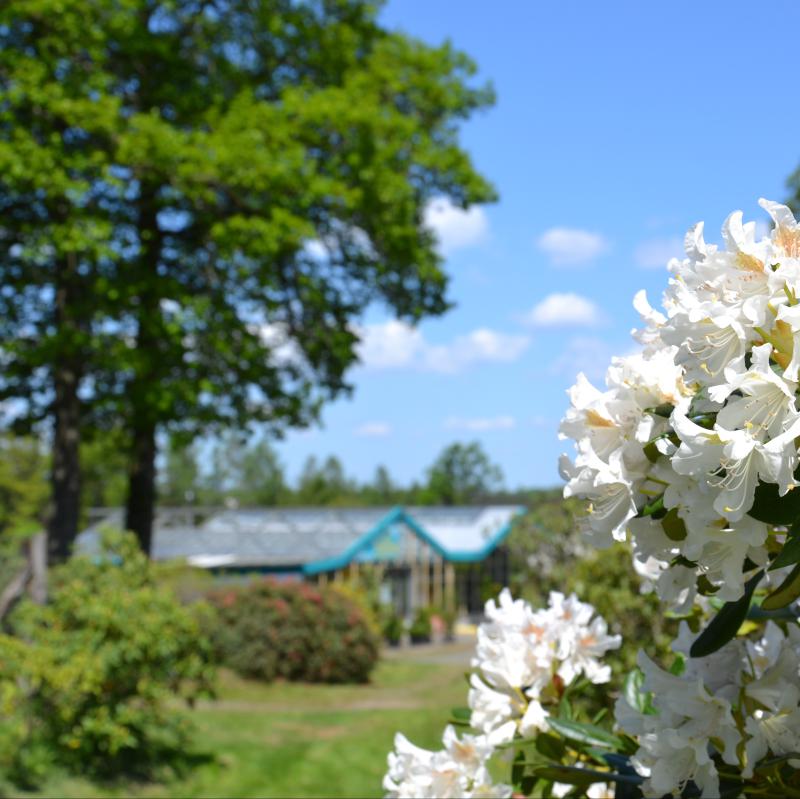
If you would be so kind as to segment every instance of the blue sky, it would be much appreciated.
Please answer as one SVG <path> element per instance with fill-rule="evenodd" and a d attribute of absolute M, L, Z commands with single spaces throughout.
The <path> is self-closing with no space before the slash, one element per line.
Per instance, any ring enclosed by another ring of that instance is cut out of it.
<path fill-rule="evenodd" d="M 716 242 L 725 215 L 741 208 L 747 218 L 763 219 L 757 198 L 786 199 L 785 178 L 800 164 L 800 109 L 796 79 L 800 5 L 792 2 L 619 3 L 451 0 L 391 0 L 382 15 L 385 23 L 434 44 L 448 38 L 472 56 L 498 93 L 497 105 L 464 125 L 462 140 L 480 170 L 496 184 L 501 201 L 464 215 L 442 206 L 430 218 L 439 232 L 456 308 L 443 318 L 424 322 L 413 332 L 376 310 L 366 319 L 363 364 L 351 373 L 355 394 L 326 408 L 321 429 L 290 434 L 278 449 L 292 477 L 308 455 L 338 454 L 352 475 L 366 480 L 381 462 L 403 483 L 419 476 L 449 441 L 478 439 L 502 469 L 510 486 L 558 484 L 557 456 L 566 446 L 557 439 L 557 426 L 566 404 L 565 392 L 580 369 L 599 382 L 611 356 L 633 350 L 629 330 L 638 322 L 630 300 L 640 287 L 656 302 L 666 282 L 665 260 L 677 253 L 686 228 L 705 219 L 707 240 Z"/>

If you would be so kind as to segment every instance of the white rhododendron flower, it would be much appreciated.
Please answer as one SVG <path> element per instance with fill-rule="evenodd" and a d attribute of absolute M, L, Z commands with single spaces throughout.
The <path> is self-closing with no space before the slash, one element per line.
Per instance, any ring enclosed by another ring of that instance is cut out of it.
<path fill-rule="evenodd" d="M 641 354 L 611 361 L 604 390 L 593 387 L 582 374 L 569 392 L 570 404 L 559 432 L 575 442 L 575 458 L 562 457 L 560 469 L 567 482 L 564 494 L 587 499 L 588 514 L 582 524 L 595 547 L 630 539 L 638 563 L 662 564 L 649 581 L 671 609 L 686 612 L 696 595 L 697 586 L 723 600 L 736 600 L 756 568 L 767 563 L 770 526 L 750 516 L 760 487 L 774 485 L 779 498 L 796 489 L 800 416 L 797 401 L 800 355 L 800 228 L 787 207 L 762 199 L 761 204 L 775 222 L 771 234 L 758 239 L 755 223 L 743 223 L 741 211 L 731 214 L 723 225 L 722 246 L 705 243 L 702 223 L 692 228 L 685 238 L 686 259 L 670 262 L 671 280 L 662 300 L 663 312 L 651 307 L 642 291 L 633 300 L 646 325 L 633 336 L 645 346 Z"/>
<path fill-rule="evenodd" d="M 617 702 L 615 714 L 618 727 L 639 740 L 639 749 L 632 761 L 637 771 L 646 778 L 642 788 L 646 797 L 677 796 L 691 780 L 709 797 L 719 796 L 720 786 L 716 758 L 739 769 L 745 779 L 753 776 L 755 766 L 767 757 L 779 757 L 800 752 L 800 640 L 795 624 L 787 636 L 776 624 L 769 622 L 762 637 L 756 640 L 734 639 L 709 656 L 698 658 L 687 657 L 695 637 L 684 622 L 672 649 L 686 656 L 684 670 L 678 675 L 661 670 L 643 652 L 639 652 L 639 664 L 644 674 L 644 690 L 652 692 L 653 712 L 641 712 L 633 708 L 623 695 Z"/>
<path fill-rule="evenodd" d="M 600 660 L 608 650 L 618 648 L 621 641 L 620 635 L 609 635 L 606 623 L 589 604 L 581 602 L 573 595 L 568 597 L 555 591 L 550 594 L 548 607 L 534 611 L 527 602 L 512 599 L 509 589 L 503 589 L 497 601 L 489 600 L 485 609 L 486 621 L 478 627 L 476 653 L 471 663 L 477 672 L 472 675 L 468 701 L 471 711 L 471 726 L 487 735 L 496 744 L 510 742 L 517 733 L 527 737 L 537 730 L 546 730 L 548 713 L 542 701 L 544 697 L 557 697 L 563 687 L 582 675 L 592 683 L 599 684 L 610 681 L 610 668 Z"/>
<path fill-rule="evenodd" d="M 484 736 L 465 735 L 459 738 L 452 726 L 447 726 L 443 736 L 443 749 L 435 752 L 414 746 L 399 732 L 395 737 L 395 750 L 388 755 L 388 771 L 384 778 L 383 786 L 387 796 L 399 799 L 456 799 L 460 797 L 510 797 L 511 786 L 493 784 L 485 764 L 495 749 Z"/>
<path fill-rule="evenodd" d="M 680 677 L 660 669 L 641 651 L 638 664 L 645 674 L 644 689 L 653 693 L 654 714 L 636 713 L 623 696 L 618 701 L 616 712 L 617 721 L 624 730 L 640 739 L 640 747 L 633 761 L 638 772 L 647 778 L 642 786 L 645 796 L 659 797 L 681 791 L 690 780 L 701 788 L 703 796 L 719 796 L 718 771 L 709 751 L 712 738 L 722 742 L 722 755 L 726 762 L 736 763 L 736 747 L 740 739 L 729 701 L 709 693 L 700 677 Z"/>
<path fill-rule="evenodd" d="M 442 750 L 434 752 L 414 746 L 401 734 L 396 734 L 394 751 L 388 755 L 388 769 L 383 782 L 387 797 L 412 799 L 428 797 L 509 797 L 513 791 L 509 785 L 492 783 L 487 762 L 498 747 L 520 738 L 528 738 L 548 729 L 549 705 L 557 704 L 566 686 L 580 676 L 597 685 L 610 680 L 610 669 L 599 661 L 606 652 L 620 646 L 620 635 L 608 635 L 607 625 L 591 605 L 556 592 L 551 593 L 548 608 L 535 610 L 526 601 L 513 599 L 508 589 L 503 589 L 497 600 L 487 601 L 485 608 L 485 620 L 479 627 L 468 696 L 471 728 L 480 734 L 458 736 L 450 725 L 445 730 Z M 609 789 L 605 782 L 587 786 L 590 796 L 607 797 Z"/>

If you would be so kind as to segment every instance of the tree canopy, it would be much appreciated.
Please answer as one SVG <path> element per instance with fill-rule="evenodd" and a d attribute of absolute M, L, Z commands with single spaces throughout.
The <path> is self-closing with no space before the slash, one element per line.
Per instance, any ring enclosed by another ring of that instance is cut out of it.
<path fill-rule="evenodd" d="M 64 554 L 77 528 L 80 486 L 79 440 L 84 429 L 121 430 L 130 464 L 126 523 L 148 548 L 154 502 L 156 442 L 159 430 L 185 435 L 262 423 L 274 431 L 312 423 L 322 402 L 350 389 L 345 374 L 357 358 L 354 321 L 375 301 L 410 321 L 447 310 L 447 279 L 423 215 L 430 200 L 444 196 L 463 207 L 495 197 L 458 142 L 458 123 L 493 101 L 490 88 L 471 84 L 475 65 L 449 44 L 433 47 L 380 26 L 377 3 L 356 0 L 10 0 L 0 7 L 0 291 L 1 398 L 21 399 L 15 427 L 25 431 L 45 422 L 53 425 L 54 552 Z"/>

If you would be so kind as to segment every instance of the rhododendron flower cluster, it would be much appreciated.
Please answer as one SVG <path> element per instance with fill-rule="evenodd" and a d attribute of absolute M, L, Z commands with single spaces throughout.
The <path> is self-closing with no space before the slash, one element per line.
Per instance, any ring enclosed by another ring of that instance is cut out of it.
<path fill-rule="evenodd" d="M 519 737 L 547 728 L 547 703 L 558 701 L 566 687 L 581 675 L 593 683 L 604 683 L 610 679 L 610 669 L 599 661 L 606 651 L 620 646 L 620 636 L 608 636 L 605 622 L 590 605 L 554 592 L 546 609 L 535 610 L 525 601 L 513 598 L 506 587 L 496 601 L 490 599 L 485 606 L 486 621 L 479 626 L 468 700 L 471 711 L 470 726 L 480 734 L 458 736 L 451 725 L 446 728 L 443 738 L 443 749 L 435 752 L 414 746 L 399 732 L 395 738 L 395 749 L 388 757 L 388 771 L 382 784 L 388 796 L 399 799 L 433 797 L 509 797 L 513 791 L 510 785 L 492 783 L 487 765 L 496 748 Z M 608 790 L 606 785 L 591 786 L 592 795 L 605 796 Z M 555 795 L 562 795 L 567 789 L 555 782 Z"/>
<path fill-rule="evenodd" d="M 606 623 L 589 604 L 581 602 L 573 595 L 568 597 L 556 592 L 550 594 L 548 608 L 535 610 L 524 600 L 512 598 L 508 589 L 504 589 L 496 602 L 490 599 L 485 608 L 486 621 L 478 627 L 476 655 L 471 662 L 475 670 L 471 677 L 468 701 L 471 712 L 471 726 L 487 735 L 493 744 L 509 742 L 518 732 L 525 736 L 547 728 L 547 701 L 557 701 L 564 687 L 583 674 L 592 683 L 606 683 L 610 678 L 610 668 L 598 660 L 610 649 L 619 648 L 621 637 L 608 635 Z"/>
<path fill-rule="evenodd" d="M 720 796 L 719 772 L 713 754 L 718 753 L 724 763 L 736 767 L 736 772 L 746 779 L 753 776 L 755 765 L 770 752 L 775 758 L 800 752 L 800 635 L 796 626 L 790 626 L 788 637 L 775 623 L 769 622 L 762 638 L 756 641 L 740 639 L 732 641 L 710 656 L 700 659 L 687 658 L 684 672 L 678 675 L 662 670 L 643 653 L 639 652 L 639 665 L 644 674 L 644 689 L 652 693 L 652 707 L 643 712 L 632 707 L 624 696 L 618 699 L 615 716 L 620 727 L 638 739 L 640 747 L 632 761 L 638 772 L 647 778 L 643 785 L 644 796 L 658 797 L 682 791 L 691 780 L 709 797 Z M 693 637 L 684 623 L 673 649 L 687 655 Z"/>
<path fill-rule="evenodd" d="M 768 235 L 757 237 L 755 223 L 744 224 L 738 211 L 723 224 L 723 246 L 708 245 L 698 224 L 686 236 L 686 258 L 669 262 L 671 277 L 659 311 L 640 292 L 633 301 L 645 324 L 633 334 L 642 347 L 638 354 L 613 359 L 601 390 L 579 375 L 559 432 L 575 444 L 575 456 L 560 459 L 566 496 L 586 499 L 586 513 L 579 521 L 589 546 L 604 548 L 616 541 L 631 543 L 635 567 L 671 612 L 686 617 L 673 644 L 674 662 L 667 671 L 642 652 L 615 706 L 615 732 L 597 725 L 603 713 L 578 722 L 572 698 L 584 685 L 608 682 L 611 674 L 600 658 L 621 643 L 591 606 L 554 591 L 547 608 L 535 610 L 505 590 L 486 606 L 486 621 L 479 626 L 468 700 L 471 726 L 478 736 L 464 736 L 470 767 L 452 753 L 459 738 L 449 729 L 442 753 L 423 752 L 398 736 L 385 786 L 396 796 L 507 795 L 507 786 L 492 786 L 485 765 L 495 747 L 510 752 L 514 792 L 585 795 L 621 789 L 627 795 L 662 796 L 800 796 L 800 521 L 800 408 L 800 227 L 787 207 L 761 200 L 775 225 Z"/>
<path fill-rule="evenodd" d="M 671 279 L 663 300 L 664 314 L 651 308 L 642 292 L 634 300 L 647 325 L 634 334 L 644 346 L 643 353 L 611 361 L 604 392 L 595 388 L 581 374 L 570 392 L 571 407 L 561 424 L 561 436 L 574 439 L 577 453 L 573 461 L 563 455 L 560 469 L 568 482 L 564 494 L 590 500 L 584 523 L 596 546 L 630 538 L 636 558 L 654 574 L 658 595 L 677 609 L 690 607 L 697 589 L 727 601 L 741 597 L 747 577 L 767 563 L 771 536 L 784 534 L 763 521 L 755 506 L 759 490 L 766 497 L 782 497 L 795 488 L 800 418 L 796 403 L 800 355 L 800 228 L 787 207 L 764 200 L 760 202 L 776 223 L 770 235 L 757 239 L 755 223 L 743 224 L 741 211 L 733 213 L 724 223 L 722 248 L 704 242 L 702 223 L 689 230 L 685 241 L 687 258 L 670 262 Z"/>
<path fill-rule="evenodd" d="M 435 752 L 414 746 L 399 732 L 395 737 L 395 750 L 388 755 L 388 770 L 383 782 L 387 797 L 415 799 L 437 798 L 446 799 L 461 797 L 510 797 L 512 792 L 511 786 L 493 784 L 486 763 L 495 750 L 485 736 L 457 735 L 453 727 L 448 724 L 443 735 L 443 749 Z"/>

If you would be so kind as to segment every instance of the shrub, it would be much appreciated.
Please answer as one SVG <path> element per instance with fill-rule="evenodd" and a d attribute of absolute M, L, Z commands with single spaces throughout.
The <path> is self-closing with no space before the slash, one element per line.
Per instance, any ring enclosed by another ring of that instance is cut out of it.
<path fill-rule="evenodd" d="M 318 588 L 304 583 L 279 583 L 272 580 L 262 580 L 247 585 L 213 591 L 209 597 L 218 610 L 219 622 L 214 637 L 221 660 L 243 676 L 269 681 L 279 678 L 297 681 L 336 683 L 366 682 L 379 656 L 379 639 L 363 608 L 349 596 L 333 587 Z"/>
<path fill-rule="evenodd" d="M 210 620 L 210 607 L 181 605 L 170 591 L 155 584 L 152 568 L 131 534 L 107 533 L 102 537 L 101 552 L 94 557 L 78 556 L 51 572 L 51 602 L 45 607 L 23 601 L 10 618 L 14 635 L 0 635 L 0 696 L 10 717 L 5 734 L 16 738 L 16 752 L 7 753 L 5 766 L 17 780 L 32 776 L 30 758 L 42 759 L 42 754 L 73 771 L 101 776 L 124 773 L 146 777 L 154 766 L 176 760 L 185 748 L 189 727 L 187 719 L 173 706 L 176 696 L 191 700 L 210 691 L 213 675 L 211 642 L 203 633 Z"/>
<path fill-rule="evenodd" d="M 383 624 L 383 636 L 386 641 L 394 645 L 399 644 L 402 638 L 404 630 L 404 624 L 402 618 L 393 611 L 386 615 Z"/>
<path fill-rule="evenodd" d="M 412 643 L 425 643 L 430 642 L 432 633 L 431 616 L 431 610 L 427 608 L 419 608 L 411 625 L 409 631 Z"/>

